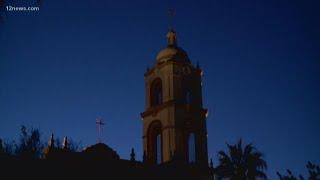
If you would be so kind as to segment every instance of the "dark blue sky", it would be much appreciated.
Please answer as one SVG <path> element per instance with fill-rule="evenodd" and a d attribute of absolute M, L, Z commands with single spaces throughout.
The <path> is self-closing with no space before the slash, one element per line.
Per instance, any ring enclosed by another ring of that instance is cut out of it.
<path fill-rule="evenodd" d="M 168 29 L 167 9 L 172 7 L 176 9 L 174 25 L 177 32 L 179 45 L 186 50 L 194 64 L 198 61 L 204 71 L 203 84 L 204 105 L 209 109 L 208 128 L 208 140 L 209 156 L 217 162 L 216 152 L 226 148 L 226 142 L 235 143 L 240 137 L 247 143 L 251 142 L 264 153 L 269 166 L 268 174 L 271 179 L 275 179 L 275 172 L 290 168 L 296 173 L 306 173 L 305 164 L 308 159 L 320 164 L 320 45 L 319 0 L 266 0 L 256 1 L 242 0 L 172 1 L 151 1 L 145 0 L 131 1 L 117 0 L 111 1 L 63 0 L 44 1 L 39 12 L 2 12 L 5 21 L 0 24 L 0 137 L 7 139 L 16 138 L 21 124 L 41 129 L 46 140 L 51 132 L 61 137 L 66 135 L 82 142 L 83 146 L 94 144 L 97 137 L 95 122 L 96 116 L 102 116 L 106 122 L 104 133 L 105 142 L 115 149 L 122 158 L 128 158 L 131 147 L 135 148 L 139 157 L 142 157 L 142 125 L 140 114 L 144 109 L 144 74 L 146 67 L 154 64 L 156 55 L 166 44 L 165 36 Z M 7 0 L 8 5 L 17 5 L 13 1 Z"/>

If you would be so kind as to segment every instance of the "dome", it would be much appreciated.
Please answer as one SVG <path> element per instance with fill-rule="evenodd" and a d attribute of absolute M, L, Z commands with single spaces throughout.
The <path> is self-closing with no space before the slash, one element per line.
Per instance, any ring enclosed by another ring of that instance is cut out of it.
<path fill-rule="evenodd" d="M 83 152 L 84 153 L 94 158 L 98 158 L 115 159 L 119 159 L 119 156 L 116 151 L 115 151 L 111 148 L 105 144 L 101 143 L 99 143 L 92 146 L 86 148 Z"/>
<path fill-rule="evenodd" d="M 168 46 L 160 51 L 157 56 L 156 59 L 158 63 L 163 62 L 165 62 L 171 60 L 179 62 L 190 62 L 190 61 L 186 52 L 181 48 L 174 46 Z"/>
<path fill-rule="evenodd" d="M 167 35 L 168 46 L 160 51 L 156 57 L 157 63 L 160 63 L 165 62 L 170 60 L 180 62 L 187 62 L 189 63 L 190 61 L 186 52 L 181 48 L 177 46 L 176 33 L 172 30 L 170 30 Z"/>

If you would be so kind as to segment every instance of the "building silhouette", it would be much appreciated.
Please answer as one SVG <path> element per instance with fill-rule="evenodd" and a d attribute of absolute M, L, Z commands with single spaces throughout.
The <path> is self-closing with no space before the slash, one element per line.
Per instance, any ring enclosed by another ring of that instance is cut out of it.
<path fill-rule="evenodd" d="M 44 156 L 40 159 L 23 159 L 16 157 L 0 156 L 0 163 L 1 177 L 10 177 L 6 179 L 104 179 L 134 179 L 175 180 L 179 179 L 190 180 L 204 180 L 213 179 L 213 171 L 212 162 L 208 166 L 207 139 L 206 118 L 207 114 L 207 110 L 203 108 L 202 99 L 202 90 L 201 81 L 202 71 L 198 65 L 193 65 L 188 57 L 187 53 L 177 45 L 177 36 L 174 30 L 170 30 L 167 35 L 167 47 L 161 50 L 158 54 L 153 67 L 147 70 L 144 75 L 145 83 L 145 111 L 140 114 L 143 120 L 143 160 L 137 162 L 133 148 L 130 154 L 130 160 L 121 159 L 117 152 L 107 145 L 100 142 L 86 148 L 80 152 L 75 152 L 71 150 L 67 138 L 64 139 L 62 147 L 57 146 L 52 135 L 47 146 L 44 150 Z"/>

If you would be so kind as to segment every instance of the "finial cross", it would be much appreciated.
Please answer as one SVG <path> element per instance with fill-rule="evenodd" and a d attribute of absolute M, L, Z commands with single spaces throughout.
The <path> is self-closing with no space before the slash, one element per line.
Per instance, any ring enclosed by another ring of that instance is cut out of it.
<path fill-rule="evenodd" d="M 99 118 L 96 118 L 96 123 L 98 130 L 98 143 L 101 143 L 102 130 L 102 126 L 105 125 L 102 118 L 101 117 L 97 117 Z"/>

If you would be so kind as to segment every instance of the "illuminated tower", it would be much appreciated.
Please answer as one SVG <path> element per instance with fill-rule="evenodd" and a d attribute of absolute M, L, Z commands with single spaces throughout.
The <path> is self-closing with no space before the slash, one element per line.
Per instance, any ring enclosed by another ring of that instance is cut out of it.
<path fill-rule="evenodd" d="M 155 163 L 160 163 L 170 161 L 173 157 L 178 157 L 188 162 L 203 164 L 207 166 L 208 162 L 207 147 L 207 135 L 206 120 L 207 110 L 203 108 L 202 101 L 202 91 L 201 82 L 202 70 L 197 66 L 192 65 L 186 52 L 177 45 L 177 37 L 174 31 L 170 30 L 167 35 L 167 47 L 161 50 L 156 57 L 156 62 L 152 68 L 147 70 L 145 74 L 145 86 L 146 102 L 145 111 L 141 114 L 143 121 L 143 148 L 148 162 Z"/>

